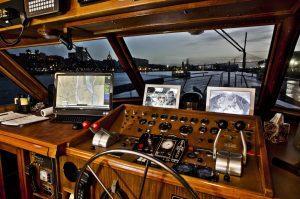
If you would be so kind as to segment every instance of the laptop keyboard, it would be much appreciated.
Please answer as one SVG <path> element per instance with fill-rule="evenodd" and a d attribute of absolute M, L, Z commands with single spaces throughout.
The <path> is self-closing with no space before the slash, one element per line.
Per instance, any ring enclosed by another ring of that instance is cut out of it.
<path fill-rule="evenodd" d="M 94 122 L 100 119 L 100 116 L 85 116 L 79 115 L 81 116 L 75 115 L 58 115 L 51 121 L 54 122 L 71 123 L 81 123 L 85 121 L 89 121 L 93 123 Z"/>

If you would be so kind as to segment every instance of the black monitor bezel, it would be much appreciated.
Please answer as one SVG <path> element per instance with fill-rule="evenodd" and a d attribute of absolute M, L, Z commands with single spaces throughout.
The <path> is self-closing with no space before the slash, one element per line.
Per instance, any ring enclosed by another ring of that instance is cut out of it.
<path fill-rule="evenodd" d="M 87 72 L 75 73 L 73 72 L 58 72 L 60 73 L 55 73 L 54 86 L 55 87 L 54 92 L 53 107 L 53 111 L 55 115 L 80 115 L 101 116 L 106 115 L 108 111 L 112 109 L 113 89 L 113 74 L 111 73 L 107 73 Z M 111 82 L 110 86 L 111 84 L 110 103 L 109 108 L 92 108 L 94 109 L 88 108 L 69 108 L 71 107 L 66 108 L 56 107 L 56 101 L 57 83 L 58 79 L 57 76 L 110 76 Z"/>

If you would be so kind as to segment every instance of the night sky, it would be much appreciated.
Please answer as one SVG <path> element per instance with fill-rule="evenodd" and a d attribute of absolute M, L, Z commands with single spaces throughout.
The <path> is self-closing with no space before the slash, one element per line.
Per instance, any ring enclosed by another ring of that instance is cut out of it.
<path fill-rule="evenodd" d="M 191 64 L 200 64 L 232 61 L 235 59 L 240 62 L 242 58 L 242 53 L 238 51 L 214 31 L 210 30 L 198 35 L 192 35 L 186 32 L 140 36 L 126 37 L 125 40 L 133 57 L 144 58 L 149 60 L 151 64 L 181 65 L 181 62 L 189 58 Z M 266 59 L 268 54 L 274 26 L 260 26 L 256 27 L 226 29 L 224 30 L 228 33 L 243 47 L 245 32 L 248 33 L 247 45 L 246 49 L 247 53 L 247 61 L 256 61 Z M 103 39 L 103 40 L 75 43 L 79 46 L 87 47 L 93 58 L 101 60 L 107 57 L 107 55 L 110 51 L 114 59 L 117 59 L 107 40 Z M 33 50 L 37 49 L 49 55 L 59 55 L 67 58 L 68 51 L 64 45 L 53 45 L 51 46 L 47 46 L 32 48 L 29 49 Z M 24 52 L 27 48 L 10 50 L 11 53 L 17 54 L 20 52 Z M 300 50 L 300 42 L 297 43 L 296 50 Z"/>

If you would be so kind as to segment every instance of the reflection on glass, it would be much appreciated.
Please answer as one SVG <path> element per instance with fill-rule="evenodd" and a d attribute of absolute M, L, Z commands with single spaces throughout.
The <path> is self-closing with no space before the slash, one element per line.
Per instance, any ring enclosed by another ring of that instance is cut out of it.
<path fill-rule="evenodd" d="M 283 83 L 276 104 L 283 107 L 300 110 L 300 44 L 299 40 L 298 40 L 294 53 L 289 63 L 289 67 L 288 69 Z"/>

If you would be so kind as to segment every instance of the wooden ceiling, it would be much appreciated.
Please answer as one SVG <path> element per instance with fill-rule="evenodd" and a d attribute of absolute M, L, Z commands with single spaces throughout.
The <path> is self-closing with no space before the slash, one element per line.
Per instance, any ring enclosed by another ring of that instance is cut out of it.
<path fill-rule="evenodd" d="M 29 28 L 25 30 L 23 38 L 19 44 L 12 48 L 31 46 L 44 45 L 54 43 L 58 43 L 58 39 L 45 39 L 37 32 L 41 29 L 51 32 L 56 31 L 65 32 L 70 29 L 73 36 L 73 40 L 78 41 L 90 40 L 104 37 L 108 34 L 113 34 L 119 36 L 128 36 L 146 34 L 151 34 L 169 32 L 200 30 L 240 27 L 274 24 L 291 15 L 299 15 L 299 0 L 203 0 L 140 0 L 136 1 L 128 0 L 109 0 L 81 7 L 76 0 L 70 0 L 70 7 L 69 11 L 61 15 L 33 19 Z M 7 37 L 12 38 L 19 32 L 21 26 L 18 25 L 0 29 L 0 33 Z M 0 45 L 0 49 L 8 49 L 8 47 Z"/>

